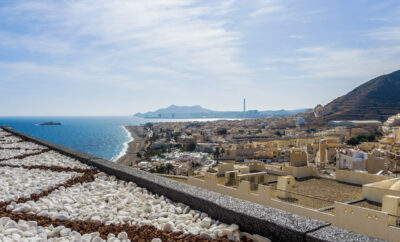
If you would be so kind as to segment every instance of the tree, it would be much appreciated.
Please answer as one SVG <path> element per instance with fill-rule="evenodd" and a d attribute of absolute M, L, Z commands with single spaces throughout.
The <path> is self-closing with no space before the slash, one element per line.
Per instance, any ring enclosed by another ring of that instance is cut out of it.
<path fill-rule="evenodd" d="M 166 171 L 168 175 L 171 171 L 173 171 L 175 167 L 170 163 L 169 162 L 166 166 Z"/>
<path fill-rule="evenodd" d="M 217 147 L 213 153 L 214 157 L 214 158 L 218 160 L 219 157 L 221 153 L 220 154 L 220 149 Z"/>
<path fill-rule="evenodd" d="M 180 149 L 182 149 L 182 145 L 178 143 L 179 144 L 175 144 L 174 147 Z"/>
<path fill-rule="evenodd" d="M 153 127 L 153 124 L 149 122 L 145 124 L 145 128 L 146 127 L 150 129 L 154 128 Z"/>
<path fill-rule="evenodd" d="M 227 129 L 225 128 L 221 128 L 223 129 L 219 129 L 217 132 L 218 135 L 226 135 L 227 133 Z"/>
<path fill-rule="evenodd" d="M 156 172 L 161 174 L 165 174 L 166 172 L 166 166 L 162 165 L 158 167 L 157 166 Z"/>
<path fill-rule="evenodd" d="M 357 138 L 353 137 L 351 139 L 347 141 L 347 144 L 350 145 L 355 146 L 359 144 L 360 144 L 360 142 Z"/>
<path fill-rule="evenodd" d="M 371 134 L 367 136 L 367 138 L 369 142 L 373 142 L 376 141 L 376 136 L 373 134 Z"/>
<path fill-rule="evenodd" d="M 178 137 L 182 135 L 181 134 L 180 132 L 176 132 L 172 135 L 174 136 L 174 140 L 177 141 L 178 141 Z"/>

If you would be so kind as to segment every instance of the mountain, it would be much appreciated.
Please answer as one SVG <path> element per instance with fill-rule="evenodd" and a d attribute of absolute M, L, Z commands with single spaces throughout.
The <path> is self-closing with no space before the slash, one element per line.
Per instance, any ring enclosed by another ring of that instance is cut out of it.
<path fill-rule="evenodd" d="M 359 86 L 347 94 L 336 99 L 323 107 L 319 105 L 315 110 L 316 116 L 328 121 L 331 120 L 380 120 L 382 121 L 395 114 L 400 113 L 400 70 L 387 75 L 383 75 L 375 78 Z"/>
<path fill-rule="evenodd" d="M 157 110 L 158 111 L 143 113 L 137 113 L 133 116 L 143 118 L 179 118 L 183 119 L 188 118 L 260 118 L 276 116 L 286 116 L 299 113 L 299 112 L 303 112 L 307 109 L 289 110 L 266 111 L 250 110 L 245 112 L 233 111 L 215 111 L 203 108 L 199 105 L 193 106 L 181 106 L 171 105 L 171 106 Z"/>
<path fill-rule="evenodd" d="M 214 112 L 214 111 L 203 108 L 202 107 L 198 105 L 192 106 L 180 106 L 172 105 L 166 108 L 158 109 L 157 111 L 153 112 L 148 112 L 144 114 L 148 115 L 152 115 L 150 116 L 161 114 L 173 114 L 171 113 L 177 114 L 181 114 L 200 113 L 210 113 Z"/>

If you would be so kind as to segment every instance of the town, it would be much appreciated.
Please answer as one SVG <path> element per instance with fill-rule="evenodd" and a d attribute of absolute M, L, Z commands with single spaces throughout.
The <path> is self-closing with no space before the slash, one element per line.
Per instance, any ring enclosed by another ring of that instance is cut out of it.
<path fill-rule="evenodd" d="M 309 217 L 326 221 L 343 228 L 365 234 L 392 240 L 390 236 L 399 235 L 400 217 L 399 203 L 400 199 L 400 178 L 398 178 L 400 161 L 400 113 L 383 122 L 375 120 L 347 121 L 332 121 L 323 127 L 304 125 L 309 114 L 316 111 L 311 110 L 306 113 L 279 118 L 210 121 L 206 122 L 183 122 L 149 123 L 143 126 L 147 142 L 145 151 L 135 154 L 139 157 L 130 166 L 175 180 L 224 194 Z M 358 219 L 364 220 L 367 213 L 367 221 L 360 225 Z M 389 219 L 380 219 L 384 214 Z"/>

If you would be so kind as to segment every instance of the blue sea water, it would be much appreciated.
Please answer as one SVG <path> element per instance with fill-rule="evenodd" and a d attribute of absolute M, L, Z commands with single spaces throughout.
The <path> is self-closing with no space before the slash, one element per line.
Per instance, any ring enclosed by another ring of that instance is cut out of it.
<path fill-rule="evenodd" d="M 129 115 L 124 117 L 0 117 L 0 126 L 10 126 L 15 130 L 40 138 L 44 140 L 97 156 L 109 160 L 115 160 L 121 156 L 126 152 L 128 142 L 132 140 L 129 133 L 123 126 L 130 125 L 139 125 L 148 122 L 167 122 L 190 121 L 199 121 L 218 120 L 216 119 L 187 119 L 183 120 L 175 119 L 148 119 L 136 118 Z M 63 125 L 37 125 L 48 121 L 60 122 Z"/>
<path fill-rule="evenodd" d="M 0 117 L 0 126 L 10 126 L 15 130 L 64 146 L 84 152 L 109 160 L 114 160 L 119 156 L 123 154 L 125 144 L 131 140 L 129 133 L 122 127 L 125 125 L 135 125 L 142 124 L 149 121 L 132 117 Z M 37 125 L 49 121 L 61 122 L 63 125 Z"/>

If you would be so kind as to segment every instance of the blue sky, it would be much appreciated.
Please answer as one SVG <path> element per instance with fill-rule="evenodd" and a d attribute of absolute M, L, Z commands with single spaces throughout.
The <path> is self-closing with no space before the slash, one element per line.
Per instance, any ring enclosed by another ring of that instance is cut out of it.
<path fill-rule="evenodd" d="M 241 110 L 242 98 L 246 97 L 248 109 L 268 110 L 313 107 L 320 103 L 325 104 L 370 79 L 400 69 L 400 1 L 340 0 L 331 1 L 309 0 L 229 0 L 225 1 L 165 0 L 113 0 L 31 0 L 1 0 L 0 5 L 0 115 L 127 115 L 156 109 L 170 105 L 198 105 L 217 110 Z"/>

